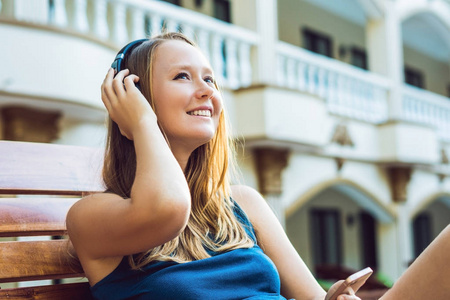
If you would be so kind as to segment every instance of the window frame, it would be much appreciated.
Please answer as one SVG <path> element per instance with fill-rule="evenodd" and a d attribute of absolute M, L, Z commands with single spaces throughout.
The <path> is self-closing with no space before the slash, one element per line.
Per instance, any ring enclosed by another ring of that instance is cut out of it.
<path fill-rule="evenodd" d="M 328 35 L 312 29 L 308 27 L 303 27 L 305 28 L 301 28 L 301 36 L 303 43 L 303 48 L 304 48 L 312 52 L 332 58 L 333 58 L 333 42 L 332 37 Z M 320 52 L 318 48 L 321 41 L 325 44 L 325 53 Z"/>

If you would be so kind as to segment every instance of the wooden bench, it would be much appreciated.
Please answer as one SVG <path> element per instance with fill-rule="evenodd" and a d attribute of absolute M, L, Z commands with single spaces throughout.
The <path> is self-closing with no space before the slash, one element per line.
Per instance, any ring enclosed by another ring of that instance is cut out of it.
<path fill-rule="evenodd" d="M 0 284 L 5 283 L 36 280 L 58 280 L 85 276 L 77 260 L 73 258 L 72 249 L 66 239 L 58 238 L 65 235 L 65 219 L 67 211 L 82 195 L 103 190 L 100 179 L 103 153 L 99 150 L 82 147 L 35 143 L 0 141 L 0 238 L 12 238 L 30 236 L 52 236 L 59 239 L 39 241 L 0 241 Z M 91 299 L 88 282 L 80 282 L 39 286 L 0 289 L 0 299 L 65 299 L 82 300 Z M 364 300 L 378 299 L 386 290 L 365 291 L 357 294 Z M 326 274 L 332 274 L 331 270 L 327 270 Z M 340 278 L 347 277 L 340 273 Z"/>
<path fill-rule="evenodd" d="M 103 154 L 101 150 L 83 147 L 48 144 L 0 141 L 0 239 L 0 288 L 4 283 L 50 279 L 58 282 L 62 279 L 80 277 L 84 276 L 81 266 L 73 256 L 73 250 L 67 239 L 60 239 L 65 236 L 65 218 L 68 210 L 82 195 L 103 190 L 100 179 Z M 80 282 L 39 286 L 6 288 L 0 289 L 0 299 L 91 299 L 88 282 Z M 18 238 L 27 236 L 53 236 L 51 240 L 30 241 Z"/>

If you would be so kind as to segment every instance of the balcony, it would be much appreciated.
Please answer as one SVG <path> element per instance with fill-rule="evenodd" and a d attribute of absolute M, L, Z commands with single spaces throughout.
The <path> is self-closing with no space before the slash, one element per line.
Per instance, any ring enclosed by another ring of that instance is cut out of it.
<path fill-rule="evenodd" d="M 0 24 L 27 26 L 50 31 L 55 31 L 84 40 L 86 44 L 94 42 L 108 52 L 108 62 L 119 47 L 131 40 L 159 33 L 164 30 L 182 32 L 195 40 L 213 65 L 218 81 L 225 90 L 236 91 L 259 84 L 257 72 L 265 72 L 256 68 L 257 55 L 264 51 L 258 51 L 260 47 L 264 47 L 264 41 L 256 32 L 217 20 L 199 13 L 159 1 L 137 0 L 55 0 L 51 2 L 43 0 L 0 0 Z M 270 84 L 278 88 L 294 91 L 300 95 L 310 95 L 323 100 L 328 114 L 376 125 L 385 123 L 393 117 L 390 99 L 392 84 L 387 78 L 311 52 L 278 40 L 275 46 L 276 80 Z M 397 105 L 396 118 L 405 121 L 430 126 L 436 130 L 440 140 L 450 143 L 450 105 L 448 98 L 426 91 L 403 85 L 401 89 L 401 104 Z M 99 99 L 99 91 L 83 96 L 90 99 Z M 104 69 L 99 68 L 97 80 L 101 80 Z M 78 67 L 72 73 L 83 72 L 83 67 Z M 0 92 L 10 91 L 1 84 Z M 0 82 L 5 82 L 5 76 L 0 76 Z M 59 98 L 72 98 L 65 94 Z M 74 102 L 80 98 L 73 96 Z M 102 68 L 106 67 L 106 63 L 102 63 Z M 41 96 L 38 91 L 34 96 Z"/>

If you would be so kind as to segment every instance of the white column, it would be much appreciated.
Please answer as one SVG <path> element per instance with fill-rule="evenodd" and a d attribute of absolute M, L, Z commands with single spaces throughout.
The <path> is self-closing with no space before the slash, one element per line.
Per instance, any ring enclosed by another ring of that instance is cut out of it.
<path fill-rule="evenodd" d="M 285 210 L 280 195 L 272 194 L 268 194 L 270 195 L 265 195 L 264 197 L 268 204 L 271 208 L 277 218 L 284 229 L 286 229 Z"/>
<path fill-rule="evenodd" d="M 277 65 L 276 46 L 278 39 L 277 3 L 277 0 L 265 0 L 263 1 L 256 1 L 256 16 L 257 32 L 259 36 L 259 42 L 257 50 L 258 52 L 257 56 L 256 81 L 263 84 L 276 84 Z"/>
<path fill-rule="evenodd" d="M 406 203 L 398 204 L 397 225 L 397 241 L 398 257 L 397 261 L 398 273 L 401 274 L 406 270 L 413 257 L 412 252 L 412 231 L 411 224 L 409 216 L 409 211 Z"/>
<path fill-rule="evenodd" d="M 391 85 L 388 102 L 389 104 L 389 117 L 392 119 L 401 119 L 402 107 L 402 88 L 404 79 L 403 74 L 403 46 L 401 28 L 401 22 L 397 12 L 396 2 L 390 1 L 385 1 L 386 8 L 384 18 L 376 20 L 369 20 L 366 28 L 367 46 L 369 50 L 369 65 L 370 71 L 383 75 L 389 78 Z"/>

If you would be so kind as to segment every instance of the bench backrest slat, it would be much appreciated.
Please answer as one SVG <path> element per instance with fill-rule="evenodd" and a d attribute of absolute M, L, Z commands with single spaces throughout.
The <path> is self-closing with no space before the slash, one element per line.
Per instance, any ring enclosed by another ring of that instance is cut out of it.
<path fill-rule="evenodd" d="M 51 240 L 47 241 L 24 241 L 0 242 L 0 274 L 1 282 L 12 282 L 32 280 L 57 279 L 83 276 L 83 272 L 77 260 L 73 259 L 69 254 L 70 249 L 67 240 Z"/>
<path fill-rule="evenodd" d="M 46 300 L 89 300 L 93 298 L 90 293 L 89 286 L 85 281 L 84 283 L 62 284 L 58 285 L 46 286 L 28 287 L 17 289 L 8 289 L 0 290 L 0 299 L 8 299 L 15 300 L 19 299 Z"/>
<path fill-rule="evenodd" d="M 17 142 L 0 141 L 0 194 L 34 194 L 67 195 L 81 195 L 83 193 L 104 191 L 100 179 L 102 152 L 99 150 L 85 147 L 49 144 Z"/>
<path fill-rule="evenodd" d="M 65 217 L 69 209 L 79 198 L 0 198 L 0 237 L 36 236 L 43 235 L 64 235 L 66 230 L 65 223 Z"/>
<path fill-rule="evenodd" d="M 68 209 L 85 194 L 96 192 L 102 192 L 104 188 L 101 183 L 101 174 L 103 151 L 91 148 L 50 144 L 0 141 L 0 237 L 59 236 L 66 234 L 65 220 Z M 0 241 L 0 283 L 36 280 L 84 277 L 83 271 L 78 261 L 69 254 L 71 243 L 64 239 L 62 240 L 28 241 Z M 82 283 L 0 289 L 0 299 L 71 299 L 78 300 L 91 299 L 88 282 Z"/>

